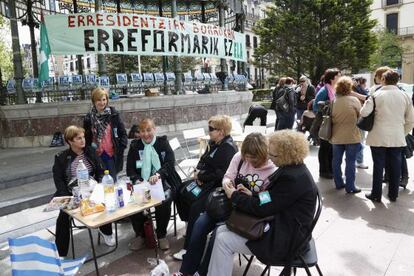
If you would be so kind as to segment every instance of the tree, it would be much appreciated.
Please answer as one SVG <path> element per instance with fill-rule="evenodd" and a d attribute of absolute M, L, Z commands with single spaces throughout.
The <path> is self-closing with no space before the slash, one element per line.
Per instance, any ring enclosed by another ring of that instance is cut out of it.
<path fill-rule="evenodd" d="M 301 74 L 308 75 L 315 83 L 326 68 L 333 67 L 350 70 L 357 73 L 360 69 L 369 67 L 369 57 L 376 47 L 376 37 L 371 31 L 377 22 L 369 18 L 372 0 L 274 0 L 275 5 L 266 11 L 267 16 L 258 22 L 254 30 L 260 37 L 260 45 L 256 54 L 263 57 L 261 61 L 264 67 L 276 75 L 288 75 L 299 78 Z"/>
<path fill-rule="evenodd" d="M 377 68 L 381 66 L 386 65 L 393 68 L 397 67 L 401 68 L 402 56 L 405 50 L 402 46 L 401 42 L 396 34 L 384 30 L 376 33 L 377 38 L 378 42 L 378 47 L 376 51 L 371 55 L 371 69 L 375 70 Z"/>
<path fill-rule="evenodd" d="M 9 27 L 7 21 L 0 14 L 0 67 L 2 72 L 2 76 L 3 80 L 11 79 L 13 76 L 13 71 L 12 52 L 11 48 L 9 44 L 5 39 L 5 37 L 10 36 L 9 31 L 8 32 Z"/>

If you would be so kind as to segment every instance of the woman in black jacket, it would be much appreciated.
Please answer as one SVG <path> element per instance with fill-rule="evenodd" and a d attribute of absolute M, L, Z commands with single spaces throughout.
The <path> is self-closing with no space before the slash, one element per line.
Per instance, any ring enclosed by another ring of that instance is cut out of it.
<path fill-rule="evenodd" d="M 103 176 L 103 165 L 93 149 L 89 147 L 85 147 L 85 129 L 73 125 L 68 127 L 67 127 L 64 133 L 64 138 L 70 147 L 56 155 L 53 167 L 53 177 L 56 188 L 56 191 L 53 197 L 64 196 L 71 196 L 72 192 L 69 183 L 74 179 L 76 179 L 76 169 L 80 159 L 88 169 L 89 175 L 99 182 Z M 70 238 L 70 220 L 69 215 L 62 211 L 60 211 L 56 224 L 56 238 L 55 242 L 60 256 L 62 257 L 67 256 Z M 115 241 L 112 232 L 111 224 L 100 227 L 100 234 L 103 235 L 105 242 L 108 246 L 115 246 Z"/>
<path fill-rule="evenodd" d="M 223 185 L 227 195 L 235 207 L 243 212 L 259 217 L 275 216 L 273 220 L 269 222 L 268 229 L 259 240 L 251 241 L 231 231 L 224 225 L 218 228 L 207 275 L 232 275 L 233 261 L 234 252 L 250 255 L 254 255 L 265 264 L 271 264 L 279 260 L 284 260 L 290 256 L 290 248 L 295 248 L 305 237 L 310 230 L 316 205 L 317 189 L 311 175 L 303 161 L 309 150 L 308 144 L 303 134 L 289 130 L 283 130 L 271 134 L 269 138 L 269 158 L 280 168 L 270 177 L 270 183 L 266 190 L 256 195 L 250 196 L 238 190 L 231 185 Z"/>
<path fill-rule="evenodd" d="M 127 174 L 135 184 L 143 181 L 147 181 L 151 184 L 155 184 L 160 178 L 166 195 L 166 200 L 159 206 L 155 207 L 155 214 L 157 226 L 156 229 L 157 235 L 161 249 L 165 250 L 169 248 L 169 243 L 166 237 L 168 224 L 170 217 L 172 199 L 171 190 L 173 188 L 172 177 L 177 177 L 177 175 L 173 176 L 172 174 L 177 174 L 174 169 L 175 161 L 175 156 L 173 151 L 170 146 L 166 136 L 155 136 L 155 125 L 153 120 L 147 118 L 140 121 L 138 128 L 140 139 L 136 139 L 131 142 L 127 158 Z M 143 225 L 145 221 L 145 217 L 141 212 L 130 217 L 137 238 L 132 241 L 129 245 L 130 250 L 137 250 L 141 247 L 142 241 L 141 237 L 143 234 Z"/>
<path fill-rule="evenodd" d="M 117 178 L 117 173 L 121 171 L 123 167 L 123 155 L 128 142 L 126 130 L 118 112 L 115 108 L 108 105 L 109 101 L 107 92 L 103 88 L 97 87 L 92 92 L 91 98 L 93 105 L 91 111 L 85 116 L 84 121 L 85 134 L 86 144 L 93 147 L 98 155 L 102 160 L 105 166 L 105 169 L 108 169 L 115 182 Z"/>
<path fill-rule="evenodd" d="M 194 179 L 198 185 L 200 192 L 197 197 L 196 201 L 192 203 L 191 207 L 187 206 L 186 210 L 179 210 L 180 213 L 186 213 L 185 216 L 188 216 L 188 222 L 185 241 L 184 248 L 174 255 L 175 258 L 181 258 L 187 247 L 190 241 L 192 230 L 195 222 L 201 214 L 205 211 L 206 203 L 209 194 L 217 187 L 221 187 L 221 183 L 225 173 L 233 157 L 238 150 L 230 134 L 232 128 L 231 117 L 224 115 L 216 115 L 209 119 L 208 124 L 210 140 L 206 150 L 201 157 L 194 174 Z"/>

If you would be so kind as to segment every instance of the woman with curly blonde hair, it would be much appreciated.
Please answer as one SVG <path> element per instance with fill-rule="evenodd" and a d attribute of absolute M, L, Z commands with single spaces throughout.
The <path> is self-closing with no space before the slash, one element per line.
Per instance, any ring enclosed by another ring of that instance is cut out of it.
<path fill-rule="evenodd" d="M 274 174 L 269 177 L 270 182 L 266 190 L 254 195 L 250 195 L 238 190 L 231 184 L 223 184 L 224 188 L 228 197 L 232 202 L 233 206 L 243 212 L 261 218 L 273 216 L 273 220 L 265 227 L 269 229 L 257 240 L 249 240 L 229 230 L 226 225 L 220 226 L 217 231 L 208 271 L 208 275 L 232 275 L 233 261 L 233 254 L 237 252 L 249 255 L 255 255 L 262 263 L 271 264 L 276 260 L 282 260 L 288 258 L 290 248 L 294 248 L 303 240 L 310 230 L 316 205 L 317 188 L 311 174 L 304 163 L 304 159 L 308 155 L 309 147 L 304 134 L 290 130 L 282 130 L 271 134 L 269 138 L 269 157 L 278 168 Z"/>

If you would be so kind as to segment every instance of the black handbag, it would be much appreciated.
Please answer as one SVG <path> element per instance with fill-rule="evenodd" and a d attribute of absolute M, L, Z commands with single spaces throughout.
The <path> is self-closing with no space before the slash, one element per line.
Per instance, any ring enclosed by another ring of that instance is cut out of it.
<path fill-rule="evenodd" d="M 376 106 L 375 99 L 376 98 L 372 97 L 374 106 L 372 111 L 368 116 L 364 117 L 360 117 L 357 122 L 357 125 L 361 130 L 370 131 L 372 130 L 374 124 L 375 112 Z"/>
<path fill-rule="evenodd" d="M 223 188 L 218 186 L 214 191 L 210 193 L 207 200 L 206 209 L 206 213 L 213 219 L 218 222 L 227 220 L 230 216 L 232 212 L 232 205 L 231 201 L 227 196 Z M 236 177 L 234 181 L 235 185 L 242 184 L 249 189 L 249 185 L 248 181 L 239 174 L 241 167 L 243 163 L 243 159 L 241 159 L 238 165 Z"/>
<path fill-rule="evenodd" d="M 412 157 L 413 156 L 414 146 L 414 136 L 410 134 L 409 134 L 405 137 L 407 145 L 406 146 L 404 149 L 404 154 L 407 159 Z"/>
<path fill-rule="evenodd" d="M 232 205 L 231 201 L 227 197 L 226 193 L 222 187 L 217 187 L 214 191 L 210 193 L 207 200 L 206 209 L 206 213 L 214 220 L 218 222 L 227 220 L 229 217 L 232 211 Z"/>

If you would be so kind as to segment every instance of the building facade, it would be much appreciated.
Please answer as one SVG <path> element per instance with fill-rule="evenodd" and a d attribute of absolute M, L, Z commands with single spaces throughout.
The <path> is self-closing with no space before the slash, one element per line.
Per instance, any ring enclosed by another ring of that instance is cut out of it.
<path fill-rule="evenodd" d="M 377 20 L 379 28 L 385 28 L 398 35 L 402 42 L 402 45 L 405 50 L 402 56 L 402 64 L 401 68 L 402 78 L 402 82 L 409 83 L 414 83 L 414 0 L 374 0 L 370 10 L 372 10 L 371 17 Z"/>

